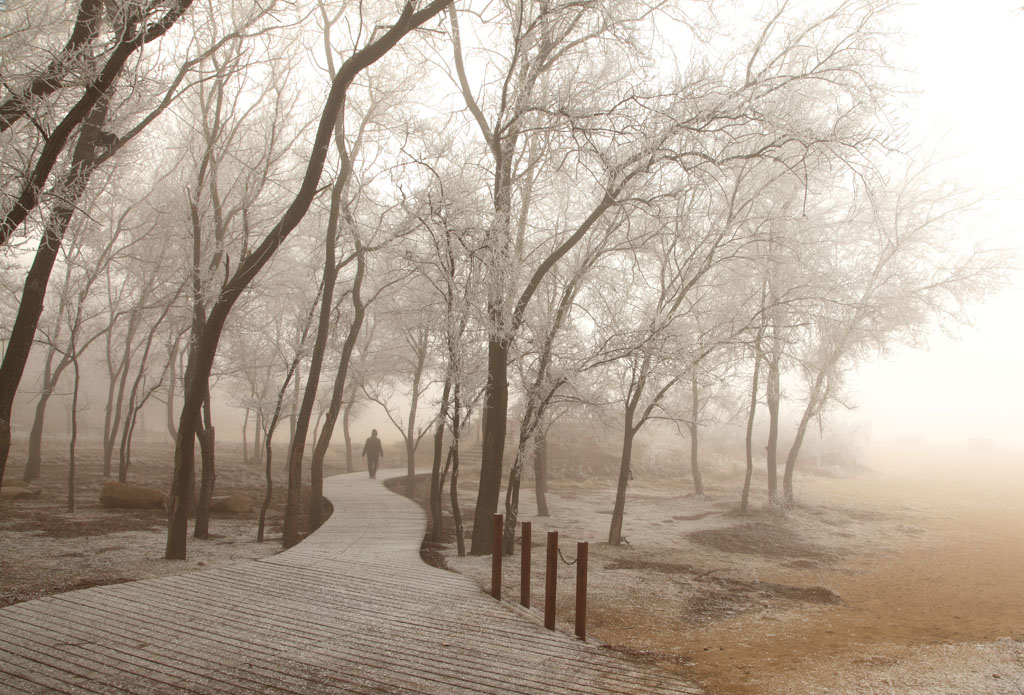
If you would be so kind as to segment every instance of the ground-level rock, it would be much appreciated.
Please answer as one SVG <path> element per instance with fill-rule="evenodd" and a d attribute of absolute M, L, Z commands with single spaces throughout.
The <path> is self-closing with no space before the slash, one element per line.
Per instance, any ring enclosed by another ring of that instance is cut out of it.
<path fill-rule="evenodd" d="M 162 490 L 112 481 L 106 481 L 103 486 L 100 495 L 100 503 L 103 507 L 112 508 L 134 508 L 138 509 L 159 508 L 166 508 L 167 496 Z"/>
<path fill-rule="evenodd" d="M 238 493 L 228 496 L 214 497 L 211 500 L 211 512 L 238 514 L 246 514 L 253 510 L 253 501 L 249 496 Z"/>

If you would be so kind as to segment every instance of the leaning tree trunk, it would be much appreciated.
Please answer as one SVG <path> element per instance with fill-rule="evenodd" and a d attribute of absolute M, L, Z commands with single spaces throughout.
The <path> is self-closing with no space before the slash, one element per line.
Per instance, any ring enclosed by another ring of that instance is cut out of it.
<path fill-rule="evenodd" d="M 317 192 L 330 143 L 330 139 L 348 88 L 357 74 L 383 56 L 407 34 L 441 11 L 451 0 L 436 0 L 414 13 L 412 4 L 406 3 L 397 21 L 385 32 L 346 59 L 332 83 L 317 129 L 310 157 L 298 192 L 287 210 L 259 245 L 239 262 L 233 275 L 224 285 L 212 308 L 201 336 L 195 336 L 196 349 L 190 353 L 191 366 L 188 370 L 176 444 L 175 467 L 171 492 L 168 537 L 165 555 L 166 559 L 185 559 L 187 542 L 187 512 L 184 502 L 194 470 L 194 443 L 198 422 L 198 411 L 204 396 L 208 391 L 210 375 L 222 331 L 233 306 L 242 293 L 305 215 Z"/>
<path fill-rule="evenodd" d="M 97 137 L 106 119 L 107 105 L 105 97 L 92 107 L 84 121 L 72 156 L 69 168 L 58 188 L 54 206 L 45 223 L 35 256 L 27 274 L 16 317 L 8 335 L 6 347 L 0 369 L 0 485 L 2 485 L 11 443 L 10 423 L 13 404 L 34 340 L 37 325 L 42 314 L 47 285 L 65 235 L 98 161 Z"/>
<path fill-rule="evenodd" d="M 311 485 L 315 494 L 322 496 L 322 476 L 323 466 L 344 397 L 345 385 L 352 355 L 365 317 L 366 308 L 361 297 L 362 282 L 365 276 L 366 264 L 361 245 L 356 238 L 356 270 L 351 292 L 351 297 L 354 313 L 348 334 L 344 342 L 330 402 L 328 408 L 322 430 L 314 448 L 312 463 Z M 297 506 L 292 507 L 293 499 L 290 492 L 285 520 L 287 530 L 290 517 L 294 516 L 293 523 L 297 523 Z M 318 527 L 320 523 L 320 506 L 315 504 L 315 517 L 312 508 L 310 514 L 310 527 L 315 521 Z M 289 548 L 287 537 L 284 545 Z"/>
<path fill-rule="evenodd" d="M 315 339 L 304 391 L 290 447 L 288 464 L 289 476 L 289 505 L 294 500 L 291 492 L 293 481 L 301 487 L 301 470 L 309 427 L 319 385 L 324 356 L 331 328 L 334 290 L 338 274 L 338 268 L 335 258 L 342 196 L 348 177 L 348 157 L 343 157 L 344 167 L 334 184 L 331 196 L 328 223 L 325 238 L 325 256 L 320 308 Z M 322 524 L 322 507 L 323 459 L 314 457 L 311 466 L 311 496 L 307 531 L 311 533 Z M 284 542 L 287 548 L 297 540 L 297 531 L 290 524 Z M 313 439 L 317 441 L 315 433 Z"/>
<path fill-rule="evenodd" d="M 28 456 L 22 478 L 23 482 L 31 482 L 39 478 L 41 471 L 42 445 L 46 407 L 54 389 L 47 383 L 41 391 L 36 406 L 32 427 L 30 432 Z"/>
<path fill-rule="evenodd" d="M 631 458 L 635 429 L 633 423 L 633 410 L 628 408 L 626 412 L 619 474 L 609 534 L 609 545 L 620 545 L 623 539 L 622 532 L 626 495 L 628 483 L 631 477 Z"/>

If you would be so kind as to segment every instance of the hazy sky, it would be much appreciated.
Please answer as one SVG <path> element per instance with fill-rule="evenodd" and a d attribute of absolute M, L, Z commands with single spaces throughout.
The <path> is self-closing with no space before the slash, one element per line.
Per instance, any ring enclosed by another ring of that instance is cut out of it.
<path fill-rule="evenodd" d="M 920 95 L 911 114 L 915 130 L 939 143 L 954 172 L 990 193 L 986 206 L 988 231 L 1004 235 L 1005 244 L 1024 249 L 1024 15 L 1020 0 L 981 0 L 969 4 L 958 0 L 924 0 L 904 13 L 904 45 L 897 56 L 916 72 Z M 960 443 L 972 438 L 991 439 L 996 446 L 1024 449 L 1024 284 L 1019 273 L 1015 285 L 977 310 L 975 326 L 962 328 L 959 342 L 937 333 L 930 341 L 931 351 L 901 349 L 887 359 L 864 367 L 855 383 L 861 410 L 854 418 L 871 420 L 875 440 L 901 433 Z"/>

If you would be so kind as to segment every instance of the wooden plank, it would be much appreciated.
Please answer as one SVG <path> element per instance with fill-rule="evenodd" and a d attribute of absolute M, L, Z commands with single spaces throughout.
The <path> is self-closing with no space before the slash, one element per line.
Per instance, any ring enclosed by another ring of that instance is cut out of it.
<path fill-rule="evenodd" d="M 415 503 L 386 491 L 379 483 L 353 475 L 326 480 L 325 491 L 336 509 L 321 529 L 294 548 L 267 558 L 230 567 L 114 586 L 89 589 L 0 609 L 0 631 L 12 635 L 0 641 L 0 673 L 16 684 L 11 692 L 186 692 L 227 694 L 255 692 L 313 695 L 341 692 L 366 694 L 483 693 L 599 695 L 624 692 L 700 695 L 696 687 L 667 673 L 635 664 L 593 645 L 542 628 L 535 616 L 491 600 L 468 578 L 425 566 L 417 556 L 426 517 Z"/>

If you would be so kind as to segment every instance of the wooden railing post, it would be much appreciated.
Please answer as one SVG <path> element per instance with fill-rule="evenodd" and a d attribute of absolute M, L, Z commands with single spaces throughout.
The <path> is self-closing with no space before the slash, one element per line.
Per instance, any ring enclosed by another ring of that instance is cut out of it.
<path fill-rule="evenodd" d="M 588 542 L 580 540 L 577 545 L 577 571 L 576 594 L 575 633 L 580 640 L 586 640 L 587 597 Z"/>
<path fill-rule="evenodd" d="M 521 565 L 520 600 L 522 607 L 530 608 L 531 572 L 532 534 L 532 527 L 531 522 L 522 522 L 521 557 Z"/>
<path fill-rule="evenodd" d="M 491 594 L 497 601 L 501 599 L 502 566 L 503 544 L 503 514 L 494 514 L 493 519 L 492 558 L 492 585 Z"/>
<path fill-rule="evenodd" d="M 558 531 L 549 531 L 547 537 L 547 552 L 546 575 L 544 621 L 545 627 L 550 630 L 555 630 L 555 607 L 557 576 L 558 550 Z"/>

